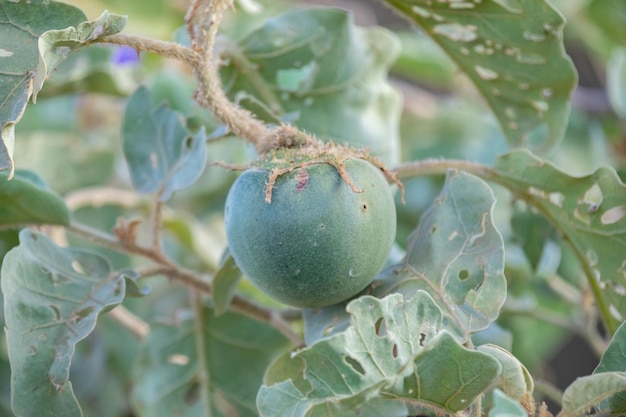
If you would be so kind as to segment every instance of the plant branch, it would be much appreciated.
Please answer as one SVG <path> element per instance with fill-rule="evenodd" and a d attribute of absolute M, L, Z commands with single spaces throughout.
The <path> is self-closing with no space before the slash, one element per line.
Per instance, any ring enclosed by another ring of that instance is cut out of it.
<path fill-rule="evenodd" d="M 117 34 L 111 35 L 99 40 L 98 42 L 129 46 L 137 50 L 149 52 L 184 62 L 192 66 L 196 66 L 199 61 L 199 55 L 191 49 L 174 42 L 169 42 L 147 38 L 135 35 Z"/>
<path fill-rule="evenodd" d="M 141 339 L 147 336 L 150 330 L 150 326 L 144 321 L 121 305 L 119 305 L 106 314 L 125 328 L 131 331 L 136 336 Z"/>
<path fill-rule="evenodd" d="M 187 25 L 199 59 L 194 65 L 194 70 L 198 83 L 195 98 L 200 104 L 206 107 L 236 135 L 254 144 L 260 154 L 264 153 L 275 147 L 276 133 L 262 122 L 254 118 L 252 114 L 230 102 L 223 91 L 219 74 L 220 59 L 214 54 L 215 46 L 215 41 L 224 11 L 231 6 L 232 0 L 197 0 L 190 8 Z"/>

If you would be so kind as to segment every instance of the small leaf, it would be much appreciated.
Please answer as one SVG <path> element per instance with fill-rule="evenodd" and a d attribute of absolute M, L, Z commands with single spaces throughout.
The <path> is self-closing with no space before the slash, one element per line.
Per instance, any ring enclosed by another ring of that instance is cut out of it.
<path fill-rule="evenodd" d="M 571 245 L 588 276 L 591 285 L 603 287 L 594 294 L 603 297 L 597 302 L 610 333 L 614 333 L 618 324 L 626 318 L 626 298 L 622 295 L 626 284 L 626 187 L 612 168 L 601 168 L 589 175 L 581 177 L 572 177 L 559 170 L 553 165 L 545 162 L 527 151 L 521 150 L 508 153 L 498 158 L 495 164 L 495 175 L 494 180 L 506 187 L 535 207 L 551 221 L 553 225 Z"/>
<path fill-rule="evenodd" d="M 494 395 L 494 405 L 489 412 L 488 417 L 527 417 L 529 414 L 521 405 L 519 402 L 509 398 L 506 394 L 496 388 L 493 393 Z"/>
<path fill-rule="evenodd" d="M 83 22 L 77 26 L 59 30 L 50 30 L 42 34 L 39 38 L 38 43 L 40 58 L 40 63 L 37 69 L 34 77 L 33 96 L 34 101 L 43 84 L 44 80 L 59 63 L 65 59 L 70 52 L 87 44 L 102 38 L 122 31 L 126 23 L 127 17 L 111 14 L 105 10 L 100 17 L 95 20 Z"/>
<path fill-rule="evenodd" d="M 205 329 L 204 338 L 205 351 L 201 352 L 209 366 L 207 371 L 210 376 L 211 416 L 222 416 L 257 417 L 255 398 L 266 368 L 277 354 L 286 349 L 288 342 L 280 333 L 270 326 L 235 313 L 227 312 L 217 318 L 208 307 L 202 319 Z M 147 338 L 143 341 L 136 366 L 132 397 L 135 412 L 140 417 L 199 416 L 208 413 L 203 408 L 198 380 L 199 360 L 195 339 L 193 318 L 174 325 L 153 324 Z"/>
<path fill-rule="evenodd" d="M 242 277 L 242 274 L 235 262 L 228 249 L 227 249 L 223 255 L 222 259 L 213 279 L 213 298 L 212 296 L 216 317 L 227 311 L 236 289 L 237 285 Z"/>
<path fill-rule="evenodd" d="M 180 115 L 164 106 L 153 109 L 149 91 L 142 86 L 130 98 L 127 104 L 122 129 L 124 154 L 128 164 L 133 185 L 137 191 L 144 193 L 159 193 L 161 202 L 167 201 L 175 191 L 181 190 L 193 184 L 203 172 L 207 159 L 204 128 L 193 134 L 185 128 Z"/>
<path fill-rule="evenodd" d="M 36 41 L 40 35 L 48 30 L 64 28 L 77 24 L 86 19 L 84 13 L 76 7 L 62 3 L 39 0 L 35 0 L 28 2 L 18 2 L 7 0 L 0 0 L 0 37 L 3 41 L 0 51 L 0 97 L 4 97 L 0 103 L 0 171 L 8 170 L 10 179 L 13 171 L 14 129 L 16 124 L 21 118 L 33 89 L 33 76 L 39 64 L 39 57 Z"/>
<path fill-rule="evenodd" d="M 230 99 L 237 101 L 241 97 L 255 96 L 258 100 L 244 100 L 240 103 L 252 111 L 263 110 L 259 116 L 269 123 L 295 116 L 293 124 L 325 140 L 331 139 L 338 143 L 348 143 L 356 147 L 367 147 L 387 164 L 397 163 L 399 158 L 399 122 L 402 109 L 400 96 L 387 81 L 387 72 L 400 51 L 400 43 L 393 33 L 380 27 L 360 28 L 354 25 L 352 15 L 341 9 L 319 7 L 289 11 L 266 21 L 263 26 L 249 33 L 232 49 L 223 51 L 228 63 L 221 72 Z"/>
<path fill-rule="evenodd" d="M 70 367 L 76 344 L 92 332 L 99 314 L 122 302 L 125 292 L 125 281 L 119 276 L 111 273 L 111 268 L 105 259 L 97 255 L 75 249 L 58 247 L 45 236 L 25 228 L 20 234 L 20 245 L 9 252 L 5 257 L 1 272 L 1 284 L 4 295 L 7 345 L 11 366 L 12 406 L 16 415 L 25 416 L 43 415 L 61 417 L 83 416 L 75 398 L 69 377 Z"/>
<path fill-rule="evenodd" d="M 607 372 L 621 372 L 626 373 L 626 322 L 623 322 L 613 336 L 609 345 L 603 354 L 600 362 L 594 372 L 596 374 Z M 614 413 L 621 412 L 626 414 L 626 389 L 624 391 L 609 398 L 607 404 L 600 407 L 601 411 L 610 411 Z"/>
<path fill-rule="evenodd" d="M 626 391 L 626 373 L 622 372 L 605 372 L 577 378 L 566 390 L 563 395 L 563 410 L 559 413 L 558 417 L 573 417 L 586 416 L 593 407 L 599 404 L 604 400 L 618 393 Z M 625 413 L 626 409 L 614 410 L 616 414 Z"/>
<path fill-rule="evenodd" d="M 0 225 L 39 224 L 46 224 L 69 225 L 69 211 L 62 198 L 46 188 L 42 180 L 35 174 L 29 171 L 17 170 L 13 179 L 8 180 L 9 172 L 0 172 L 0 209 Z"/>
<path fill-rule="evenodd" d="M 564 135 L 570 108 L 570 99 L 577 81 L 577 75 L 570 59 L 565 55 L 563 43 L 564 19 L 546 0 L 469 1 L 432 2 L 421 0 L 384 0 L 401 11 L 438 43 L 472 81 L 490 106 L 512 146 L 529 146 L 536 150 L 545 152 L 555 147 Z"/>
<path fill-rule="evenodd" d="M 436 300 L 448 322 L 446 328 L 465 339 L 472 333 L 485 329 L 495 320 L 506 297 L 506 282 L 504 274 L 504 244 L 501 236 L 494 226 L 492 216 L 495 198 L 491 189 L 485 182 L 469 174 L 450 170 L 444 187 L 430 208 L 422 215 L 418 227 L 410 236 L 405 260 L 401 264 L 387 270 L 372 286 L 372 294 L 380 297 L 391 292 L 400 292 L 408 296 L 418 290 L 425 290 Z"/>
<path fill-rule="evenodd" d="M 372 415 L 371 410 L 382 403 L 400 408 L 406 401 L 422 405 L 441 413 L 455 412 L 469 407 L 476 397 L 489 388 L 500 371 L 500 364 L 489 355 L 463 348 L 447 331 L 441 331 L 442 315 L 440 309 L 426 292 L 419 291 L 410 299 L 404 299 L 401 294 L 393 294 L 381 299 L 364 296 L 349 302 L 347 309 L 351 316 L 351 326 L 344 332 L 334 335 L 296 353 L 292 359 L 303 362 L 301 367 L 290 368 L 285 374 L 292 378 L 272 385 L 262 387 L 257 398 L 257 405 L 262 416 L 267 417 L 328 415 Z M 273 368 L 273 381 L 280 370 Z M 402 415 L 400 409 L 395 409 L 392 415 Z"/>

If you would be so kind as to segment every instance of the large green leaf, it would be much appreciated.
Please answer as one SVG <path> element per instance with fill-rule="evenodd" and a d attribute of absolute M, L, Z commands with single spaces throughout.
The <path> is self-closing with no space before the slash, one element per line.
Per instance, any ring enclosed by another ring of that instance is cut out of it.
<path fill-rule="evenodd" d="M 82 11 L 70 5 L 50 1 L 38 0 L 27 2 L 17 2 L 9 0 L 0 0 L 0 58 L 2 62 L 0 69 L 0 134 L 0 170 L 13 171 L 14 126 L 20 119 L 33 90 L 33 76 L 39 64 L 38 37 L 45 32 L 52 29 L 59 29 L 75 25 L 86 19 Z"/>
<path fill-rule="evenodd" d="M 594 374 L 609 372 L 619 372 L 626 373 L 626 322 L 623 322 L 614 335 L 608 347 L 602 356 L 600 363 L 594 371 Z M 602 403 L 601 411 L 610 411 L 615 413 L 619 412 L 626 413 L 626 390 L 613 396 L 608 399 L 606 405 Z"/>
<path fill-rule="evenodd" d="M 44 235 L 25 228 L 20 234 L 20 245 L 6 254 L 1 271 L 1 282 L 5 305 L 6 334 L 11 370 L 12 406 L 16 416 L 26 416 L 77 417 L 82 415 L 69 379 L 70 367 L 76 344 L 92 332 L 98 316 L 102 311 L 120 303 L 125 295 L 125 278 L 112 272 L 109 263 L 100 256 L 79 250 L 58 247 Z"/>
<path fill-rule="evenodd" d="M 351 15 L 340 9 L 315 8 L 290 11 L 268 20 L 263 27 L 251 32 L 236 45 L 227 46 L 223 52 L 229 63 L 222 72 L 225 87 L 229 96 L 271 123 L 281 117 L 294 119 L 295 125 L 324 139 L 350 143 L 357 147 L 370 147 L 373 154 L 390 164 L 396 163 L 399 156 L 399 137 L 398 133 L 401 104 L 399 95 L 386 80 L 386 72 L 400 50 L 399 42 L 392 33 L 382 28 L 356 28 Z"/>
<path fill-rule="evenodd" d="M 266 368 L 273 358 L 286 349 L 289 343 L 281 334 L 270 326 L 237 314 L 228 312 L 217 317 L 207 307 L 201 320 L 205 330 L 203 334 L 205 351 L 199 353 L 205 357 L 200 361 L 193 319 L 189 318 L 175 325 L 152 324 L 150 334 L 142 344 L 135 372 L 135 383 L 132 396 L 135 411 L 139 417 L 198 417 L 208 415 L 200 399 L 202 395 L 198 381 L 201 363 L 208 363 L 211 416 L 222 416 L 257 417 L 255 398 Z"/>
<path fill-rule="evenodd" d="M 123 29 L 126 23 L 126 17 L 117 15 L 104 11 L 100 17 L 94 20 L 83 22 L 76 26 L 60 30 L 50 30 L 44 33 L 40 36 L 38 41 L 40 61 L 34 76 L 33 96 L 36 98 L 38 92 L 42 87 L 44 80 L 57 65 L 72 51 L 83 46 L 88 43 L 119 32 Z"/>
<path fill-rule="evenodd" d="M 449 330 L 467 340 L 470 334 L 485 329 L 495 320 L 506 297 L 506 280 L 504 274 L 504 244 L 501 236 L 493 224 L 492 214 L 495 201 L 492 189 L 482 180 L 468 173 L 449 170 L 443 189 L 432 205 L 422 216 L 418 226 L 409 239 L 405 260 L 399 265 L 389 269 L 372 286 L 372 294 L 380 296 L 397 291 L 409 296 L 419 289 L 429 292 L 442 309 Z"/>
<path fill-rule="evenodd" d="M 399 294 L 393 294 L 381 299 L 365 295 L 349 303 L 347 309 L 351 316 L 351 326 L 344 332 L 334 335 L 296 353 L 289 361 L 283 360 L 268 370 L 268 380 L 275 384 L 262 386 L 257 397 L 257 405 L 262 416 L 266 417 L 331 415 L 336 416 L 378 416 L 379 407 L 389 408 L 391 415 L 401 415 L 402 410 L 395 408 L 408 402 L 421 405 L 440 412 L 457 412 L 468 407 L 483 392 L 491 386 L 501 370 L 500 364 L 488 354 L 463 348 L 448 331 L 441 330 L 443 316 L 438 306 L 426 292 L 418 291 L 412 298 L 406 298 Z M 289 376 L 279 383 L 273 373 Z"/>
<path fill-rule="evenodd" d="M 553 165 L 545 162 L 526 151 L 520 150 L 502 156 L 496 162 L 493 180 L 505 186 L 541 211 L 572 246 L 587 275 L 610 333 L 614 333 L 619 323 L 626 319 L 626 298 L 623 293 L 626 286 L 626 187 L 621 181 L 614 170 L 610 168 L 601 168 L 589 175 L 577 178 L 568 175 L 559 170 Z"/>
<path fill-rule="evenodd" d="M 563 37 L 564 18 L 545 0 L 450 1 L 410 0 L 383 0 L 405 14 L 437 42 L 471 80 L 483 96 L 499 121 L 502 128 L 512 146 L 528 146 L 540 151 L 551 150 L 560 141 L 565 131 L 570 107 L 570 99 L 577 80 L 575 69 L 564 52 Z"/>
<path fill-rule="evenodd" d="M 129 98 L 124 116 L 122 131 L 124 154 L 128 164 L 133 185 L 141 193 L 159 193 L 160 201 L 166 201 L 177 191 L 186 188 L 195 182 L 204 170 L 207 159 L 204 128 L 193 134 L 182 124 L 179 114 L 162 105 L 154 110 L 149 92 L 145 87 L 141 87 Z"/>
<path fill-rule="evenodd" d="M 0 172 L 0 225 L 41 224 L 48 224 L 69 225 L 69 211 L 62 198 L 47 188 L 40 178 L 30 171 L 17 170 L 13 179 L 7 180 L 9 172 Z"/>

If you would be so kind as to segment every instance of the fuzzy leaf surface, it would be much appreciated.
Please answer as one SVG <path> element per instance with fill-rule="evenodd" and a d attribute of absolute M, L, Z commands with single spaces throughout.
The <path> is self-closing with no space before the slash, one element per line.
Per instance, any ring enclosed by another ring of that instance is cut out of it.
<path fill-rule="evenodd" d="M 9 172 L 0 172 L 0 217 L 0 225 L 37 224 L 69 225 L 69 211 L 63 199 L 55 193 L 49 190 L 37 175 L 29 171 L 17 170 L 13 178 L 8 180 Z"/>
<path fill-rule="evenodd" d="M 1 270 L 6 326 L 6 337 L 11 368 L 12 406 L 15 414 L 21 416 L 80 417 L 82 413 L 74 395 L 69 377 L 70 367 L 76 344 L 92 332 L 99 314 L 121 302 L 125 294 L 125 280 L 122 276 L 113 274 L 107 260 L 97 255 L 76 249 L 58 247 L 45 236 L 25 228 L 20 234 L 20 244 L 6 255 Z"/>
<path fill-rule="evenodd" d="M 197 133 L 193 134 L 182 124 L 182 116 L 163 105 L 154 109 L 149 92 L 145 87 L 140 87 L 129 99 L 125 111 L 122 129 L 124 155 L 128 164 L 133 185 L 136 190 L 142 193 L 159 193 L 159 197 L 162 202 L 169 200 L 174 192 L 188 187 L 196 181 L 204 170 L 207 158 L 204 129 L 200 129 Z"/>
<path fill-rule="evenodd" d="M 597 406 L 607 399 L 626 390 L 626 372 L 605 372 L 577 378 L 564 392 L 563 397 L 563 409 L 558 417 L 574 417 L 587 416 L 589 412 L 593 407 Z M 612 409 L 610 415 L 618 415 L 625 412 L 626 409 Z"/>
<path fill-rule="evenodd" d="M 274 328 L 238 314 L 227 312 L 217 317 L 207 307 L 201 319 L 205 330 L 203 335 L 205 352 L 197 352 L 193 319 L 189 318 L 175 325 L 157 323 L 152 325 L 150 333 L 141 346 L 134 379 L 135 383 L 132 396 L 135 411 L 139 417 L 201 417 L 207 415 L 200 398 L 198 379 L 199 355 L 204 355 L 209 366 L 211 405 L 211 415 L 227 417 L 235 415 L 242 417 L 257 417 L 255 398 L 266 368 L 276 355 L 287 348 L 289 342 Z"/>
<path fill-rule="evenodd" d="M 399 162 L 399 122 L 401 111 L 400 95 L 391 87 L 386 78 L 389 67 L 399 53 L 400 43 L 392 33 L 382 28 L 359 28 L 354 25 L 351 15 L 343 10 L 331 8 L 311 8 L 289 11 L 270 19 L 261 27 L 251 32 L 224 54 L 230 63 L 222 71 L 222 77 L 229 97 L 257 114 L 268 122 L 275 123 L 277 119 L 290 118 L 298 127 L 315 134 L 322 139 L 331 139 L 338 143 L 349 143 L 356 147 L 370 147 L 373 154 L 390 164 Z"/>
<path fill-rule="evenodd" d="M 40 0 L 36 0 L 28 2 L 17 2 L 9 0 L 0 0 L 0 59 L 2 63 L 0 70 L 0 171 L 7 170 L 12 173 L 13 169 L 14 131 L 15 125 L 21 118 L 33 90 L 33 82 L 34 74 L 39 65 L 38 40 L 39 36 L 49 30 L 66 28 L 86 20 L 84 13 L 76 7 L 62 3 Z"/>
<path fill-rule="evenodd" d="M 508 188 L 534 206 L 552 223 L 572 246 L 585 272 L 592 287 L 596 287 L 595 295 L 601 312 L 612 334 L 617 327 L 626 317 L 626 299 L 623 295 L 623 290 L 626 286 L 626 187 L 613 168 L 601 168 L 589 175 L 581 177 L 572 177 L 527 151 L 519 150 L 504 155 L 496 160 L 494 180 Z"/>
<path fill-rule="evenodd" d="M 512 147 L 527 147 L 543 152 L 553 149 L 560 141 L 565 131 L 570 108 L 570 99 L 577 80 L 577 74 L 571 61 L 565 54 L 563 42 L 564 19 L 546 0 L 447 1 L 410 0 L 384 0 L 402 12 L 440 45 L 479 90 L 498 120 Z"/>
<path fill-rule="evenodd" d="M 262 387 L 257 398 L 257 405 L 263 417 L 300 416 L 315 416 L 327 413 L 338 416 L 376 416 L 374 410 L 387 402 L 393 415 L 402 415 L 404 402 L 411 401 L 441 412 L 456 412 L 466 408 L 493 383 L 501 369 L 500 364 L 491 356 L 464 348 L 448 331 L 441 331 L 442 315 L 438 306 L 426 292 L 418 291 L 410 300 L 399 294 L 392 294 L 382 299 L 364 296 L 349 302 L 347 309 L 351 317 L 350 327 L 345 331 L 323 340 L 294 354 L 290 361 L 300 361 L 300 366 L 287 362 L 284 366 L 272 367 L 267 379 L 275 384 Z M 289 376 L 286 380 L 278 382 L 271 372 Z"/>

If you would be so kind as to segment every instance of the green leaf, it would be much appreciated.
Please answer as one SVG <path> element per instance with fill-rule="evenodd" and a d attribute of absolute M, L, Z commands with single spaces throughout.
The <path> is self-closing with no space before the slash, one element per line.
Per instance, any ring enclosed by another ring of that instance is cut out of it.
<path fill-rule="evenodd" d="M 98 314 L 122 302 L 125 292 L 125 281 L 121 276 L 113 274 L 107 260 L 97 255 L 75 249 L 58 247 L 45 236 L 25 228 L 20 234 L 20 245 L 9 252 L 5 257 L 1 272 L 1 284 L 4 295 L 7 344 L 11 366 L 12 406 L 16 416 L 47 416 L 70 417 L 83 415 L 75 398 L 69 377 L 70 367 L 76 344 L 93 332 Z"/>
<path fill-rule="evenodd" d="M 70 52 L 87 44 L 102 38 L 122 31 L 126 23 L 127 17 L 111 14 L 105 10 L 99 18 L 95 20 L 82 22 L 75 27 L 71 27 L 61 30 L 50 30 L 42 34 L 39 38 L 38 42 L 40 58 L 40 63 L 34 75 L 33 100 L 35 100 L 39 91 L 43 84 L 44 80 L 59 63 L 64 60 Z"/>
<path fill-rule="evenodd" d="M 408 402 L 425 406 L 440 413 L 455 412 L 466 408 L 493 383 L 500 371 L 500 364 L 489 355 L 464 348 L 447 331 L 440 331 L 443 316 L 439 308 L 426 292 L 418 291 L 412 298 L 406 299 L 400 294 L 393 294 L 381 299 L 364 296 L 349 302 L 347 309 L 351 316 L 351 325 L 346 331 L 323 340 L 293 355 L 293 361 L 302 361 L 302 366 L 287 365 L 288 369 L 284 374 L 291 378 L 260 389 L 256 404 L 262 416 L 267 417 L 331 415 L 375 415 L 372 410 L 387 403 L 392 408 Z M 396 408 L 391 415 L 403 415 Z M 281 370 L 273 367 L 272 372 L 277 374 Z M 267 381 L 277 381 L 274 376 Z"/>
<path fill-rule="evenodd" d="M 270 124 L 289 115 L 296 116 L 295 125 L 326 140 L 331 139 L 339 143 L 346 142 L 357 147 L 369 147 L 374 154 L 390 165 L 399 161 L 399 122 L 401 111 L 400 95 L 391 87 L 386 78 L 389 67 L 399 52 L 400 43 L 392 33 L 380 27 L 364 28 L 355 27 L 352 16 L 345 11 L 333 8 L 311 8 L 290 11 L 270 19 L 260 28 L 251 32 L 236 45 L 229 46 L 222 52 L 229 64 L 222 69 L 222 77 L 229 97 L 238 102 L 240 97 L 255 96 L 258 100 L 245 100 L 239 103 L 253 111 L 259 109 L 259 101 L 264 104 L 264 108 L 275 113 L 264 118 Z"/>
<path fill-rule="evenodd" d="M 618 324 L 626 318 L 626 299 L 623 295 L 623 290 L 626 286 L 626 188 L 612 168 L 601 168 L 589 175 L 576 178 L 566 174 L 527 151 L 519 150 L 504 155 L 495 162 L 495 181 L 505 186 L 542 212 L 571 245 L 583 267 L 598 303 L 598 306 L 610 333 L 614 333 Z"/>
<path fill-rule="evenodd" d="M 482 345 L 477 348 L 478 351 L 488 354 L 497 360 L 501 365 L 502 369 L 497 382 L 497 387 L 502 390 L 505 395 L 516 400 L 520 400 L 524 397 L 532 394 L 534 387 L 534 383 L 529 372 L 523 364 L 511 353 L 496 345 Z"/>
<path fill-rule="evenodd" d="M 626 48 L 620 48 L 615 51 L 612 56 L 607 65 L 607 92 L 613 108 L 618 115 L 623 118 L 626 118 Z"/>
<path fill-rule="evenodd" d="M 207 308 L 202 319 L 205 331 L 204 336 L 205 351 L 201 353 L 207 363 L 211 382 L 209 386 L 213 416 L 224 416 L 257 417 L 255 398 L 266 368 L 277 354 L 286 349 L 288 342 L 282 335 L 269 325 L 229 312 L 217 317 Z M 189 318 L 175 325 L 153 324 L 149 336 L 143 341 L 136 366 L 132 399 L 135 411 L 139 417 L 203 416 L 207 413 L 200 401 L 198 378 L 200 365 L 195 339 L 193 319 Z"/>
<path fill-rule="evenodd" d="M 48 30 L 63 28 L 77 24 L 86 19 L 84 13 L 77 8 L 66 4 L 41 0 L 35 0 L 28 2 L 17 2 L 9 0 L 0 0 L 0 38 L 2 42 L 0 46 L 0 97 L 4 97 L 0 103 L 0 171 L 5 170 L 13 171 L 14 129 L 16 123 L 20 120 L 33 89 L 33 76 L 39 64 L 39 58 L 37 40 L 40 35 Z"/>
<path fill-rule="evenodd" d="M 443 189 L 430 208 L 422 215 L 419 225 L 409 238 L 406 257 L 402 263 L 389 269 L 372 286 L 372 294 L 380 297 L 391 292 L 400 292 L 409 297 L 418 290 L 426 290 L 437 302 L 447 320 L 445 327 L 465 341 L 472 333 L 485 329 L 495 320 L 506 297 L 506 280 L 504 274 L 504 245 L 501 235 L 494 226 L 492 217 L 495 200 L 492 189 L 482 180 L 468 173 L 449 170 Z"/>
<path fill-rule="evenodd" d="M 236 289 L 237 285 L 242 277 L 242 274 L 235 262 L 228 249 L 227 249 L 223 255 L 222 259 L 213 279 L 213 303 L 216 315 L 220 315 L 227 311 Z"/>
<path fill-rule="evenodd" d="M 62 198 L 46 188 L 41 179 L 30 171 L 17 170 L 13 179 L 8 180 L 9 172 L 0 172 L 0 209 L 0 225 L 39 224 L 46 224 L 69 225 L 69 211 Z"/>
<path fill-rule="evenodd" d="M 520 404 L 519 402 L 514 400 L 510 398 L 504 393 L 497 389 L 493 391 L 494 397 L 494 406 L 490 410 L 487 417 L 527 417 L 529 414 Z"/>
<path fill-rule="evenodd" d="M 604 400 L 621 392 L 626 391 L 626 372 L 605 372 L 577 378 L 566 390 L 563 395 L 563 409 L 559 416 L 562 417 L 571 417 L 586 416 L 593 407 L 599 404 Z M 619 410 L 613 410 L 618 414 L 626 412 L 626 408 Z"/>
<path fill-rule="evenodd" d="M 389 4 L 400 10 L 438 43 L 475 85 L 493 111 L 512 146 L 529 146 L 535 150 L 545 152 L 555 147 L 564 135 L 570 108 L 570 99 L 578 78 L 573 65 L 564 52 L 563 39 L 564 19 L 546 0 L 518 0 L 434 2 L 422 0 L 384 0 Z"/>
<path fill-rule="evenodd" d="M 626 322 L 623 322 L 614 335 L 609 345 L 603 354 L 600 362 L 594 372 L 596 374 L 607 372 L 621 372 L 626 373 Z M 619 412 L 626 413 L 626 389 L 624 391 L 609 398 L 606 406 L 601 407 L 601 411 L 609 410 L 615 413 Z"/>
<path fill-rule="evenodd" d="M 133 185 L 137 191 L 144 193 L 159 193 L 161 202 L 167 201 L 174 192 L 188 187 L 198 179 L 204 170 L 207 159 L 204 128 L 193 134 L 185 128 L 178 113 L 172 111 L 164 106 L 152 108 L 150 93 L 145 87 L 141 87 L 129 99 L 124 116 L 122 131 L 124 154 L 128 164 Z"/>

